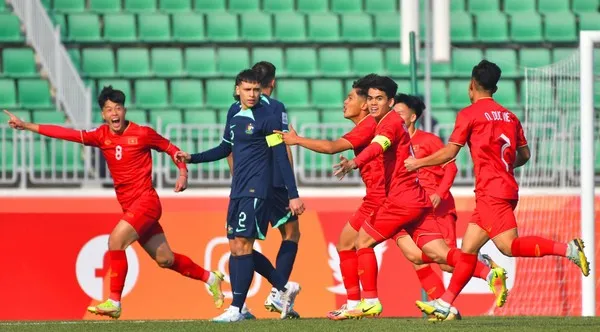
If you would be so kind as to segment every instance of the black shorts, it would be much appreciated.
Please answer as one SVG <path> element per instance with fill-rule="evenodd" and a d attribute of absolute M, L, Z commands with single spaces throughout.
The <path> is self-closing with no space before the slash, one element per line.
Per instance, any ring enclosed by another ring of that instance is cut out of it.
<path fill-rule="evenodd" d="M 269 199 L 271 207 L 270 208 L 271 211 L 270 216 L 270 222 L 272 227 L 276 228 L 281 226 L 288 222 L 297 221 L 298 219 L 297 215 L 292 215 L 289 209 L 289 199 L 288 192 L 286 188 L 273 188 L 271 195 Z"/>
<path fill-rule="evenodd" d="M 227 217 L 227 236 L 230 240 L 236 237 L 250 238 L 264 240 L 267 232 L 269 219 L 268 207 L 264 199 L 249 197 L 240 197 L 242 198 L 230 199 Z"/>

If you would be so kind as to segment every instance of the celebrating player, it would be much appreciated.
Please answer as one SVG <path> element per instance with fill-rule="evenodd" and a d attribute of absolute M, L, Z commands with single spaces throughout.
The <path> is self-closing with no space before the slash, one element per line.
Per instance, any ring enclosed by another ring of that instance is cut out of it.
<path fill-rule="evenodd" d="M 277 117 L 271 109 L 260 102 L 260 83 L 255 71 L 249 69 L 240 72 L 236 78 L 235 96 L 239 101 L 231 106 L 226 123 L 222 142 L 219 146 L 204 152 L 191 155 L 181 151 L 177 154 L 177 159 L 192 163 L 202 163 L 223 159 L 233 153 L 233 169 L 232 184 L 227 219 L 227 235 L 229 239 L 231 254 L 229 262 L 229 269 L 233 295 L 232 304 L 226 312 L 212 320 L 219 322 L 232 322 L 244 320 L 242 310 L 255 271 L 266 277 L 273 286 L 280 292 L 282 307 L 281 318 L 286 318 L 292 308 L 296 296 L 300 290 L 300 286 L 294 282 L 289 282 L 274 268 L 266 257 L 252 248 L 255 239 L 264 239 L 269 223 L 269 205 L 267 199 L 272 186 L 273 166 L 279 167 L 286 188 L 289 194 L 289 209 L 293 215 L 303 214 L 304 206 L 299 197 L 292 169 L 282 139 L 274 130 L 281 130 L 281 117 Z"/>
<path fill-rule="evenodd" d="M 102 117 L 106 123 L 93 130 L 75 130 L 53 125 L 46 125 L 24 122 L 6 110 L 5 113 L 10 117 L 8 122 L 11 128 L 29 131 L 50 137 L 70 141 L 100 148 L 113 178 L 117 198 L 123 210 L 123 215 L 110 234 L 108 243 L 110 266 L 110 295 L 108 301 L 86 308 L 89 312 L 117 319 L 122 314 L 121 298 L 129 265 L 124 250 L 137 240 L 145 250 L 161 267 L 171 269 L 189 278 L 201 280 L 208 284 L 217 308 L 223 305 L 223 295 L 221 291 L 222 273 L 206 271 L 186 256 L 172 252 L 159 221 L 162 211 L 160 200 L 152 184 L 152 168 L 151 149 L 167 153 L 175 162 L 181 172 L 175 186 L 175 192 L 181 192 L 187 188 L 187 169 L 185 164 L 174 160 L 175 153 L 180 150 L 149 127 L 141 126 L 126 120 L 125 96 L 122 91 L 115 90 L 110 86 L 103 88 L 98 98 L 98 103 L 102 111 Z"/>
<path fill-rule="evenodd" d="M 429 166 L 442 165 L 453 159 L 465 144 L 469 145 L 475 168 L 476 184 L 476 207 L 462 242 L 462 252 L 447 290 L 439 300 L 425 302 L 417 301 L 417 305 L 423 312 L 436 315 L 438 319 L 443 320 L 448 316 L 449 308 L 473 274 L 479 250 L 490 238 L 504 255 L 516 257 L 539 257 L 549 255 L 566 257 L 580 268 L 584 276 L 589 275 L 589 265 L 583 250 L 584 246 L 581 239 L 574 239 L 567 243 L 561 243 L 537 236 L 518 236 L 517 227 L 514 211 L 518 201 L 518 186 L 514 176 L 514 168 L 522 166 L 530 159 L 530 153 L 520 121 L 514 114 L 493 100 L 492 95 L 497 91 L 497 83 L 501 76 L 501 70 L 496 64 L 483 60 L 473 68 L 468 91 L 472 104 L 458 113 L 454 130 L 447 145 L 430 156 L 418 159 L 407 157 L 404 163 L 406 167 L 410 171 Z"/>

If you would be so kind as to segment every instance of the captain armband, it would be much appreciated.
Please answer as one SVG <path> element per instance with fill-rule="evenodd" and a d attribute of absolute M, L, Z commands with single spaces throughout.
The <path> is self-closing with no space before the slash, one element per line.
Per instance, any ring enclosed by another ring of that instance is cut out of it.
<path fill-rule="evenodd" d="M 376 135 L 371 142 L 373 143 L 377 143 L 382 146 L 384 152 L 385 151 L 391 146 L 391 141 L 386 137 L 382 135 Z"/>
<path fill-rule="evenodd" d="M 269 147 L 273 147 L 280 144 L 284 142 L 282 137 L 281 134 L 274 133 L 267 136 L 266 137 L 267 144 Z"/>

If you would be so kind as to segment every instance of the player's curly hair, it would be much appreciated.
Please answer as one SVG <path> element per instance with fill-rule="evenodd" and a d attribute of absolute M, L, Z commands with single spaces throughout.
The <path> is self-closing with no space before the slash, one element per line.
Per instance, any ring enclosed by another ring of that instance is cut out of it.
<path fill-rule="evenodd" d="M 242 82 L 253 83 L 260 83 L 259 77 L 255 71 L 251 69 L 245 69 L 238 73 L 236 77 L 235 86 L 237 86 L 241 84 Z M 239 96 L 235 92 L 235 87 L 234 88 L 233 96 L 236 101 L 240 100 Z"/>
<path fill-rule="evenodd" d="M 404 104 L 415 113 L 418 119 L 420 118 L 424 111 L 426 107 L 421 97 L 413 95 L 409 95 L 401 93 L 394 96 L 395 104 L 402 103 Z"/>
<path fill-rule="evenodd" d="M 388 99 L 392 99 L 396 95 L 398 87 L 397 83 L 389 77 L 377 75 L 373 75 L 366 83 L 367 89 L 371 89 L 371 88 L 379 90 L 384 92 L 388 98 Z"/>
<path fill-rule="evenodd" d="M 491 93 L 495 93 L 497 89 L 497 84 L 501 76 L 501 69 L 496 64 L 491 62 L 487 60 L 483 60 L 473 67 L 472 73 L 472 77 L 480 87 L 487 91 Z"/>
<path fill-rule="evenodd" d="M 252 68 L 256 73 L 262 88 L 266 88 L 270 87 L 271 82 L 275 79 L 276 69 L 275 65 L 267 61 L 262 61 L 255 64 Z"/>
<path fill-rule="evenodd" d="M 98 97 L 97 102 L 101 109 L 104 107 L 105 103 L 109 100 L 117 104 L 125 105 L 126 97 L 123 91 L 114 89 L 111 85 L 108 86 L 104 86 Z"/>
<path fill-rule="evenodd" d="M 352 88 L 356 90 L 357 94 L 365 99 L 368 95 L 369 84 L 377 75 L 373 73 L 365 76 L 353 82 Z"/>

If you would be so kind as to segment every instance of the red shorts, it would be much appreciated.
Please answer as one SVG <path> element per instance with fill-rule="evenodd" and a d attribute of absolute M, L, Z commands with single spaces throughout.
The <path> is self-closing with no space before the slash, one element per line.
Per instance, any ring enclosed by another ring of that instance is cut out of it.
<path fill-rule="evenodd" d="M 476 197 L 476 206 L 470 222 L 476 224 L 487 232 L 488 236 L 492 239 L 498 235 L 506 231 L 517 228 L 516 217 L 515 219 L 514 210 L 518 204 L 518 199 L 508 199 L 498 198 L 486 195 L 480 195 Z"/>
<path fill-rule="evenodd" d="M 438 227 L 434 216 L 430 207 L 422 208 L 399 206 L 386 199 L 383 205 L 369 222 L 363 224 L 362 228 L 372 237 L 378 242 L 382 242 L 385 240 L 393 237 L 403 229 L 406 230 L 407 234 L 411 235 L 416 244 L 420 247 L 426 243 L 434 239 L 442 238 L 441 233 Z"/>
<path fill-rule="evenodd" d="M 352 228 L 358 232 L 364 223 L 369 220 L 373 218 L 377 211 L 381 206 L 381 204 L 377 204 L 373 201 L 365 200 L 354 214 L 349 218 L 348 223 Z"/>
<path fill-rule="evenodd" d="M 127 221 L 136 231 L 139 237 L 138 242 L 142 245 L 144 244 L 155 235 L 164 233 L 163 229 L 159 222 L 162 212 L 162 208 L 158 197 L 153 195 L 144 195 L 136 200 L 133 204 L 126 209 L 121 218 L 123 220 Z"/>

